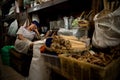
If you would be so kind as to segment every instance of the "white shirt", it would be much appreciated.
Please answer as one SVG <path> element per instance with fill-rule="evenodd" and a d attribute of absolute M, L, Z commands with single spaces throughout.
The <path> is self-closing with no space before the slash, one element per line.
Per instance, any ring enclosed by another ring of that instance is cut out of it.
<path fill-rule="evenodd" d="M 35 32 L 27 30 L 24 26 L 21 26 L 16 34 L 21 34 L 26 38 L 32 41 L 33 40 L 35 36 Z"/>

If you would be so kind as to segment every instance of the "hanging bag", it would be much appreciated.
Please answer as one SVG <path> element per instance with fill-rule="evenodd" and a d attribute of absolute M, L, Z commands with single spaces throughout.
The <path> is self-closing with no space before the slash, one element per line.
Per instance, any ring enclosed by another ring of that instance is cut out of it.
<path fill-rule="evenodd" d="M 18 23 L 16 19 L 10 24 L 8 31 L 8 33 L 11 37 L 12 36 L 16 37 L 16 33 L 18 29 Z"/>

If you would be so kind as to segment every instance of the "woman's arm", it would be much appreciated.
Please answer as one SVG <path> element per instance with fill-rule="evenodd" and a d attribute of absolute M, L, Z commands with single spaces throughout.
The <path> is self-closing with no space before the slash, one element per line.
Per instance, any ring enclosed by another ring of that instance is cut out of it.
<path fill-rule="evenodd" d="M 40 39 L 40 34 L 38 30 L 39 29 L 34 29 L 34 30 L 36 34 L 38 39 Z"/>
<path fill-rule="evenodd" d="M 18 34 L 18 39 L 23 40 L 27 40 L 22 34 Z"/>
<path fill-rule="evenodd" d="M 22 34 L 18 34 L 18 39 L 23 40 L 29 40 L 22 35 Z M 31 41 L 30 48 L 32 48 L 34 43 L 32 42 Z"/>
<path fill-rule="evenodd" d="M 34 30 L 38 36 L 39 35 L 41 34 L 38 32 L 38 29 L 34 29 Z"/>

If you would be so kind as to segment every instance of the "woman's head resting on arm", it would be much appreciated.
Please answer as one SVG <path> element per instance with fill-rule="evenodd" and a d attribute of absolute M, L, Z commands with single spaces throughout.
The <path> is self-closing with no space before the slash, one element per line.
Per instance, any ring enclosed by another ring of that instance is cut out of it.
<path fill-rule="evenodd" d="M 38 29 L 36 28 L 40 26 L 40 24 L 36 21 L 32 21 L 30 26 L 29 27 L 31 31 L 34 31 L 36 29 Z"/>
<path fill-rule="evenodd" d="M 38 22 L 34 20 L 33 22 L 32 20 L 32 25 L 33 23 L 36 27 L 40 27 L 40 26 L 39 22 Z"/>

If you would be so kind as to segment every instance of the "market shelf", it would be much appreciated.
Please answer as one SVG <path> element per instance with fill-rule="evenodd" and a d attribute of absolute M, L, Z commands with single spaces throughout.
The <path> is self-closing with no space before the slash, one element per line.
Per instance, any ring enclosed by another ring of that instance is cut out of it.
<path fill-rule="evenodd" d="M 69 0 L 52 0 L 54 1 L 49 1 L 41 4 L 28 9 L 28 13 L 34 12 L 45 8 L 59 4 L 65 2 Z"/>

